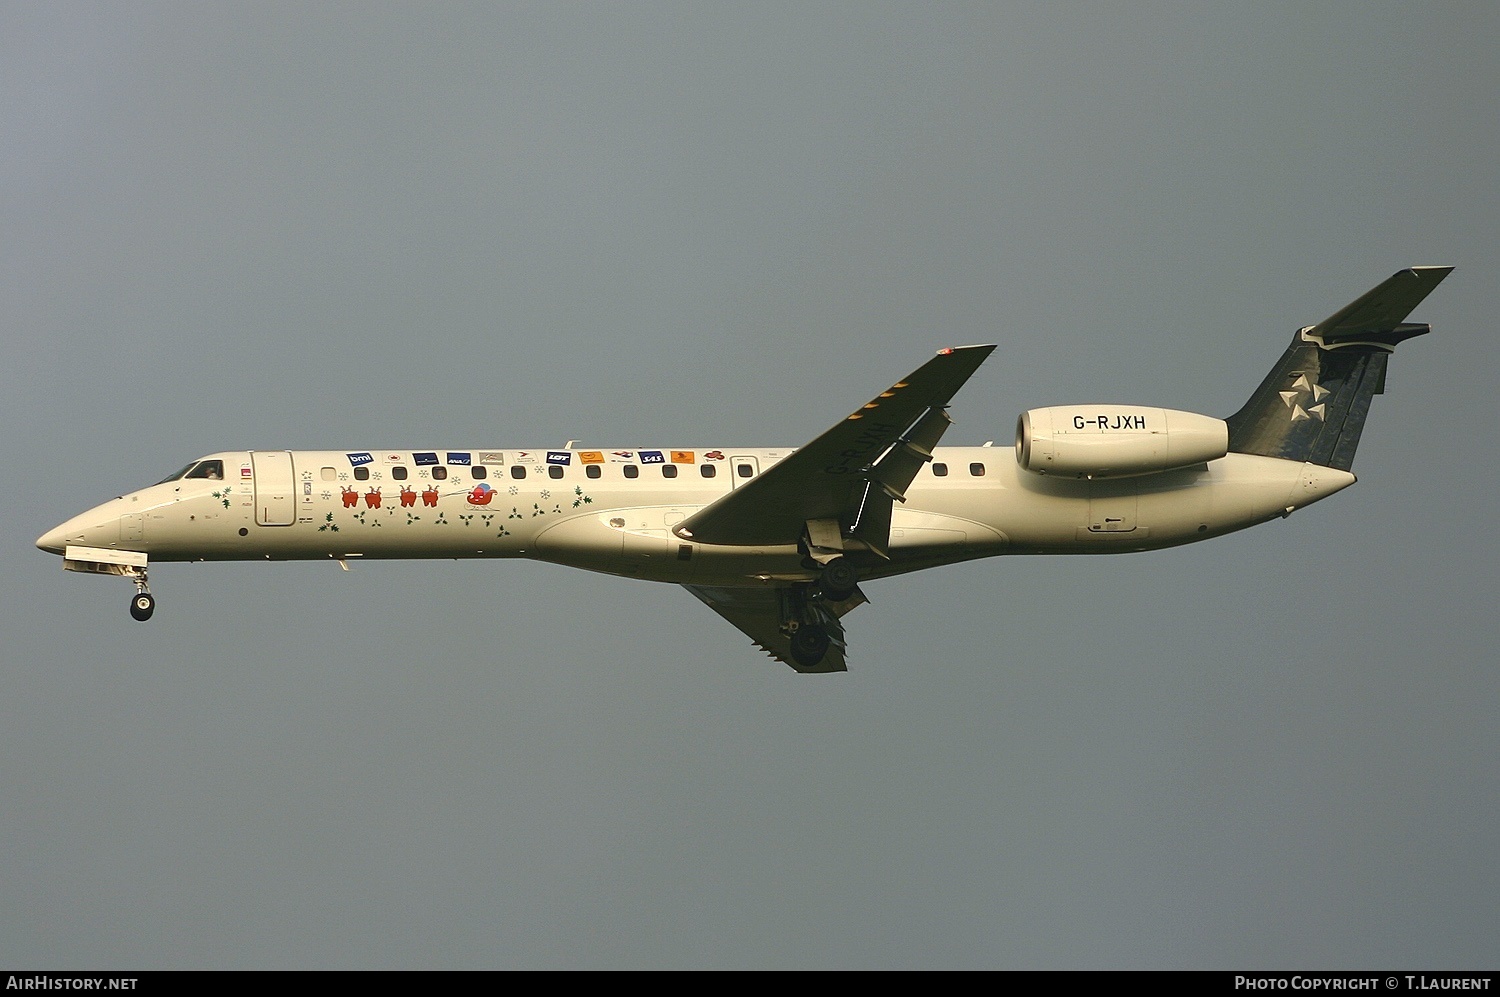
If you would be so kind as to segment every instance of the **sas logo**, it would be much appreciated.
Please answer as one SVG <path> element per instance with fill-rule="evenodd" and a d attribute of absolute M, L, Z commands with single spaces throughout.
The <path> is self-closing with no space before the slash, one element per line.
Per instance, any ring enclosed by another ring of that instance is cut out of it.
<path fill-rule="evenodd" d="M 641 464 L 661 464 L 666 462 L 663 452 L 659 451 L 640 451 L 639 454 Z"/>
<path fill-rule="evenodd" d="M 546 463 L 554 465 L 570 465 L 572 454 L 568 451 L 548 451 L 546 454 Z"/>
<path fill-rule="evenodd" d="M 346 454 L 352 466 L 359 466 L 372 463 L 374 459 L 370 452 L 361 452 L 357 453 L 348 453 Z"/>

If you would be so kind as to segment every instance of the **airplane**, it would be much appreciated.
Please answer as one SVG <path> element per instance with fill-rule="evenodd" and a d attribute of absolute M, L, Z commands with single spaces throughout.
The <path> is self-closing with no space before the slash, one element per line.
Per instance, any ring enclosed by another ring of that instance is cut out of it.
<path fill-rule="evenodd" d="M 130 615 L 143 622 L 154 614 L 147 567 L 158 562 L 315 559 L 339 562 L 387 558 L 528 558 L 683 586 L 774 658 L 805 674 L 847 670 L 843 616 L 868 601 L 860 583 L 975 558 L 1017 554 L 1102 554 L 1153 550 L 1204 540 L 1288 515 L 1356 482 L 1350 468 L 1373 395 L 1383 393 L 1388 355 L 1403 341 L 1432 331 L 1406 317 L 1454 268 L 1425 266 L 1403 269 L 1321 323 L 1302 328 L 1242 409 L 1225 419 L 1149 406 L 1093 403 L 1031 409 L 1018 418 L 1014 447 L 941 447 L 951 399 L 996 346 L 948 347 L 801 448 L 581 449 L 573 440 L 563 449 L 246 450 L 215 453 L 192 462 L 157 484 L 114 498 L 51 529 L 35 543 L 62 558 L 66 570 L 127 577 L 136 585 Z"/>

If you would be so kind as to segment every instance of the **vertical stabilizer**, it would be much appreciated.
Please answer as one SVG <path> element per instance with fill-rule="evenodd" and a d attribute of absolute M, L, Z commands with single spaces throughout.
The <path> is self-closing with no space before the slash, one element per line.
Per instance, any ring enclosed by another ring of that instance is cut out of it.
<path fill-rule="evenodd" d="M 1303 461 L 1344 470 L 1349 469 L 1374 395 L 1383 393 L 1388 356 L 1401 341 L 1431 332 L 1429 325 L 1404 322 L 1407 315 L 1448 275 L 1452 267 L 1417 267 L 1401 271 L 1321 323 L 1299 330 L 1285 354 L 1241 410 L 1228 419 L 1231 451 Z"/>

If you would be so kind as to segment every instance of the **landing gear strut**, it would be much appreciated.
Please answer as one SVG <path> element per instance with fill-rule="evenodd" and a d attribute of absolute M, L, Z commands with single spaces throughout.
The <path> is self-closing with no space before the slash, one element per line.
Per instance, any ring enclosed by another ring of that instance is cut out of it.
<path fill-rule="evenodd" d="M 140 568 L 131 576 L 137 587 L 137 594 L 133 597 L 130 607 L 130 614 L 136 621 L 145 621 L 151 618 L 155 607 L 155 601 L 149 590 L 145 568 Z"/>

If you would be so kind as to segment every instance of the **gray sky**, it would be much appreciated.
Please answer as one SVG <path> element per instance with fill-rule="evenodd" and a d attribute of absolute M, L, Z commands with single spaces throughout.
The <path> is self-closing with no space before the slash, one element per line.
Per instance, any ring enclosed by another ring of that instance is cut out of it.
<path fill-rule="evenodd" d="M 1484 289 L 1497 282 L 1497 8 L 1487 3 L 1035 4 L 42 4 L 0 0 L 0 413 L 12 489 L 0 714 L 0 963 L 14 968 L 341 967 L 1494 967 L 1500 917 L 1500 767 L 1494 322 Z M 1248 396 L 1298 326 L 1316 321 L 1411 263 L 1460 267 L 1413 316 L 1437 331 L 1400 349 L 1354 465 L 1360 485 L 1290 519 L 1192 548 L 1110 558 L 995 559 L 868 585 L 874 604 L 850 616 L 851 673 L 803 677 L 770 660 L 683 590 L 528 563 L 165 565 L 153 573 L 157 618 L 131 622 L 128 583 L 64 573 L 32 541 L 66 517 L 220 448 L 799 445 L 943 345 L 993 341 L 1001 347 L 955 400 L 949 443 L 1005 442 L 1023 408 L 1098 399 L 1229 414 Z"/>

